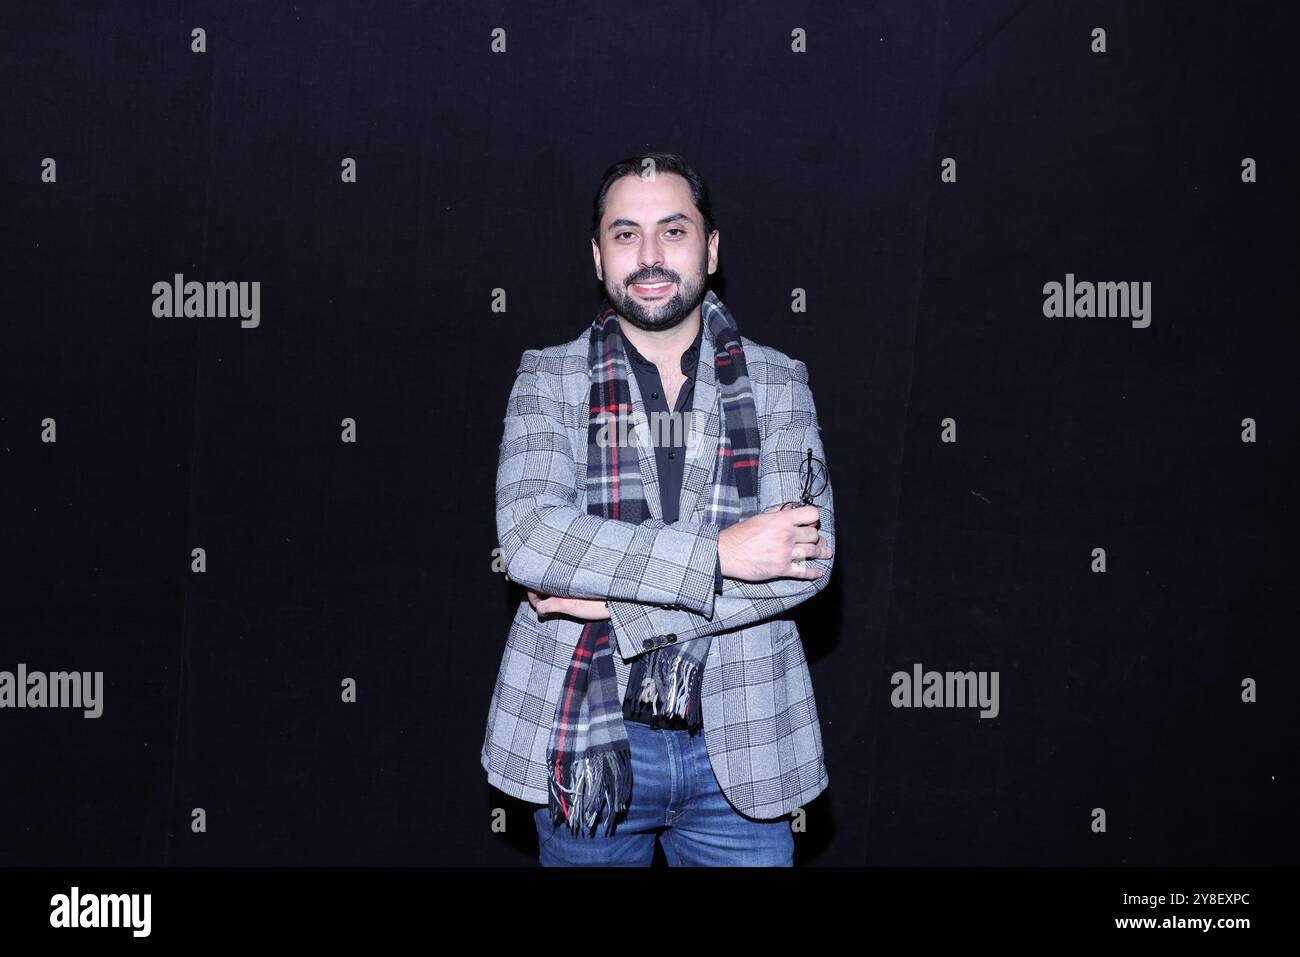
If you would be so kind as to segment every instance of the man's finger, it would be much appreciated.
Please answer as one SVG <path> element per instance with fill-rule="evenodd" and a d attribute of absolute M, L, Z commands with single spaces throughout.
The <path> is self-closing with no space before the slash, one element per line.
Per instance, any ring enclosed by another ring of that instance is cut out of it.
<path fill-rule="evenodd" d="M 790 571 L 784 577 L 806 580 L 814 580 L 821 577 L 822 570 L 816 566 L 806 565 L 792 562 Z"/>
<path fill-rule="evenodd" d="M 795 525 L 815 525 L 819 523 L 820 511 L 818 507 L 814 505 L 803 505 L 789 511 Z"/>

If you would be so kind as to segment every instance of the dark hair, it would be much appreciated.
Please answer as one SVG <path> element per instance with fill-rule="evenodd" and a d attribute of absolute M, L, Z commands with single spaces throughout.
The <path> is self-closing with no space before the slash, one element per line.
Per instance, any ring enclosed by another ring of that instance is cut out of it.
<path fill-rule="evenodd" d="M 712 205 L 708 188 L 700 177 L 681 155 L 675 153 L 651 152 L 621 160 L 608 168 L 603 175 L 602 182 L 593 202 L 592 236 L 599 242 L 600 223 L 605 211 L 606 196 L 613 183 L 627 175 L 641 175 L 644 162 L 648 160 L 653 162 L 656 175 L 663 173 L 675 173 L 683 177 L 689 185 L 692 200 L 702 217 L 704 224 L 706 241 L 715 228 Z"/>

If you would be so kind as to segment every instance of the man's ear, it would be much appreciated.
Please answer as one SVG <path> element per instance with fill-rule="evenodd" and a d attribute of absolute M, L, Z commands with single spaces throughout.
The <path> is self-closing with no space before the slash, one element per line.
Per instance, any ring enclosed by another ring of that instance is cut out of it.
<path fill-rule="evenodd" d="M 599 246 L 595 238 L 591 239 L 592 246 L 593 260 L 597 277 L 597 279 L 603 282 L 603 274 Z"/>

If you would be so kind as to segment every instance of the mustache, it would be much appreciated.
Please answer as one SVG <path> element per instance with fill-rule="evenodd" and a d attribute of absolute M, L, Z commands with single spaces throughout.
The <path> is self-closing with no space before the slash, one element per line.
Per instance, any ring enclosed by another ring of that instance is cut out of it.
<path fill-rule="evenodd" d="M 661 274 L 644 275 L 629 277 L 625 285 L 630 285 L 634 283 L 644 283 L 661 281 L 678 282 L 680 281 L 673 276 Z"/>

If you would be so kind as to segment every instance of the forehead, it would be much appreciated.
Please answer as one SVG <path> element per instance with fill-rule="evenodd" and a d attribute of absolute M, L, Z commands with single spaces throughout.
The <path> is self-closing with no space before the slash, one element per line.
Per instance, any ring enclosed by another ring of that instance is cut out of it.
<path fill-rule="evenodd" d="M 652 179 L 644 179 L 639 175 L 627 175 L 614 182 L 606 194 L 604 223 L 616 218 L 626 218 L 642 224 L 649 224 L 668 214 L 680 211 L 698 220 L 699 214 L 691 198 L 690 188 L 686 179 L 675 173 L 659 173 Z"/>

